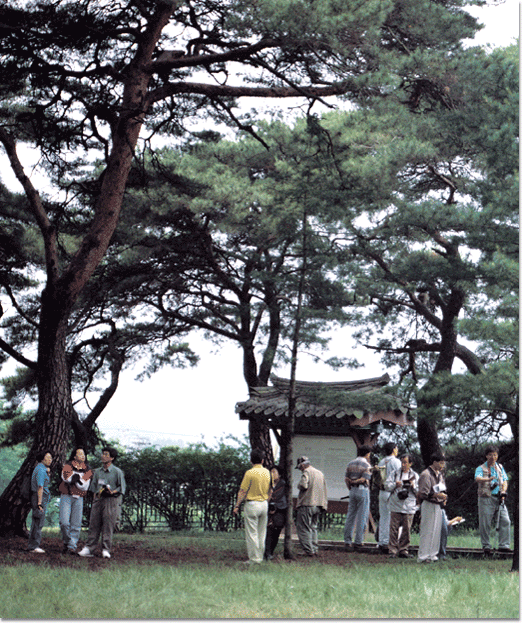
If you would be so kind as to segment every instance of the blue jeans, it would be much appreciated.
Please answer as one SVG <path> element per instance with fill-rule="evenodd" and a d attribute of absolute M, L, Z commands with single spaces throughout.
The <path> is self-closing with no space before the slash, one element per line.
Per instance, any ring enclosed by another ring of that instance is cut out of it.
<path fill-rule="evenodd" d="M 64 546 L 75 551 L 78 542 L 81 530 L 83 511 L 84 498 L 80 497 L 76 497 L 66 494 L 60 494 L 59 522 Z"/>
<path fill-rule="evenodd" d="M 352 542 L 352 532 L 355 525 L 355 539 L 354 543 L 359 545 L 363 543 L 363 539 L 369 516 L 370 498 L 369 488 L 361 486 L 351 488 L 349 492 L 349 499 L 348 510 L 345 524 L 344 535 L 344 542 L 349 546 Z"/>
<path fill-rule="evenodd" d="M 33 550 L 36 548 L 40 547 L 42 536 L 42 530 L 44 526 L 48 501 L 45 493 L 43 496 L 42 501 L 43 509 L 41 512 L 38 507 L 38 497 L 36 492 L 32 492 L 31 500 L 32 516 L 31 528 L 28 543 L 28 550 Z"/>

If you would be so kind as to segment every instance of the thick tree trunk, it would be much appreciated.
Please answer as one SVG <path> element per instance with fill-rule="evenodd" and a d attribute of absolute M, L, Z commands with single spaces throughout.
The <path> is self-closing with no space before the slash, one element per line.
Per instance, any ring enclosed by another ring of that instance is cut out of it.
<path fill-rule="evenodd" d="M 420 415 L 417 421 L 417 435 L 420 448 L 421 454 L 425 467 L 429 466 L 431 462 L 431 455 L 440 450 L 440 445 L 437 430 L 436 423 L 433 412 L 430 407 L 427 407 L 426 415 L 422 416 Z M 420 414 L 425 413 L 424 406 L 420 404 L 419 409 Z"/>
<path fill-rule="evenodd" d="M 520 563 L 520 558 L 519 554 L 520 548 L 520 507 L 519 503 L 520 497 L 520 473 L 519 458 L 520 454 L 519 445 L 519 397 L 516 402 L 515 410 L 510 420 L 513 437 L 514 451 L 512 466 L 512 477 L 511 486 L 514 498 L 513 523 L 514 547 L 513 558 L 511 571 L 519 571 Z"/>
<path fill-rule="evenodd" d="M 35 453 L 40 450 L 49 450 L 53 457 L 52 471 L 64 462 L 75 416 L 71 399 L 70 376 L 66 354 L 66 332 L 69 315 L 76 300 L 104 256 L 119 219 L 123 197 L 136 145 L 146 113 L 153 101 L 147 98 L 151 75 L 146 69 L 151 62 L 155 47 L 174 10 L 173 5 L 160 6 L 146 30 L 136 54 L 124 74 L 124 87 L 118 122 L 113 129 L 111 151 L 89 229 L 67 268 L 60 275 L 60 262 L 55 229 L 49 218 L 37 192 L 26 175 L 16 153 L 15 141 L 5 131 L 0 133 L 0 139 L 6 148 L 12 168 L 23 187 L 35 220 L 41 231 L 46 257 L 47 285 L 42 295 L 39 334 L 39 349 L 37 371 L 39 401 L 33 445 L 21 468 L 0 498 L 0 535 L 8 533 L 24 534 L 24 521 L 30 506 L 20 500 L 20 490 L 24 476 L 33 469 Z"/>
<path fill-rule="evenodd" d="M 259 449 L 263 451 L 264 455 L 264 467 L 271 467 L 274 463 L 274 458 L 269 426 L 265 421 L 249 421 L 249 440 L 252 449 Z M 247 345 L 242 345 L 243 349 L 244 367 L 244 377 L 247 384 L 249 393 L 252 387 L 263 386 L 267 385 L 267 380 L 263 381 L 260 380 L 257 373 L 257 365 L 252 344 L 248 341 Z"/>
<path fill-rule="evenodd" d="M 418 395 L 418 409 L 417 434 L 423 460 L 427 467 L 430 463 L 431 455 L 436 452 L 440 452 L 441 448 L 438 436 L 437 426 L 441 421 L 442 397 L 433 390 L 435 385 L 434 376 L 443 372 L 451 372 L 456 355 L 457 343 L 457 335 L 456 326 L 457 318 L 465 300 L 465 296 L 462 290 L 454 288 L 451 293 L 448 302 L 443 305 L 443 318 L 440 328 L 441 338 L 440 349 L 431 379 L 425 384 Z"/>
<path fill-rule="evenodd" d="M 21 497 L 22 484 L 26 476 L 30 475 L 35 465 L 36 452 L 49 450 L 53 457 L 52 472 L 63 465 L 70 439 L 73 411 L 65 346 L 66 322 L 57 318 L 57 314 L 47 304 L 43 304 L 40 336 L 43 338 L 39 346 L 38 376 L 39 406 L 35 419 L 36 426 L 33 444 L 20 469 L 0 497 L 0 536 L 25 536 L 27 532 L 25 521 L 30 509 L 30 503 Z"/>
<path fill-rule="evenodd" d="M 249 440 L 252 449 L 259 449 L 263 451 L 264 455 L 264 460 L 263 465 L 268 468 L 274 464 L 274 458 L 269 427 L 265 422 L 249 421 Z"/>
<path fill-rule="evenodd" d="M 22 497 L 21 493 L 23 481 L 25 477 L 30 475 L 34 468 L 35 463 L 31 461 L 31 455 L 28 456 L 15 476 L 6 488 L 0 498 L 0 536 L 6 537 L 13 536 L 18 536 L 27 537 L 28 535 L 26 524 L 26 520 L 30 510 L 30 502 Z"/>

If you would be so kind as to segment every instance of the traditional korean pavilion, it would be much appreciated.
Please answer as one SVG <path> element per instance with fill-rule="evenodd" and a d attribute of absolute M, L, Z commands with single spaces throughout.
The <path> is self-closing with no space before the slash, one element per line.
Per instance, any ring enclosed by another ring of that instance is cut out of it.
<path fill-rule="evenodd" d="M 382 429 L 411 425 L 413 421 L 409 408 L 396 396 L 383 390 L 390 382 L 389 374 L 380 377 L 346 382 L 317 382 L 295 381 L 295 422 L 293 444 L 294 457 L 306 454 L 314 466 L 323 471 L 326 477 L 331 511 L 343 510 L 342 504 L 335 506 L 346 494 L 343 478 L 346 465 L 356 454 L 357 447 L 362 444 L 374 444 Z M 271 428 L 281 446 L 281 429 L 287 424 L 290 380 L 271 376 L 272 386 L 251 388 L 249 400 L 236 403 L 236 411 L 242 420 L 264 421 Z"/>
<path fill-rule="evenodd" d="M 346 382 L 316 382 L 296 381 L 295 426 L 295 435 L 326 435 L 351 437 L 357 445 L 365 443 L 373 444 L 377 438 L 380 431 L 380 423 L 384 426 L 395 425 L 406 426 L 411 423 L 408 407 L 403 404 L 398 397 L 380 392 L 390 381 L 389 374 L 380 377 Z M 289 384 L 288 379 L 271 376 L 272 386 L 251 388 L 250 399 L 236 404 L 236 411 L 242 420 L 265 420 L 273 430 L 279 430 L 285 425 L 288 418 Z"/>

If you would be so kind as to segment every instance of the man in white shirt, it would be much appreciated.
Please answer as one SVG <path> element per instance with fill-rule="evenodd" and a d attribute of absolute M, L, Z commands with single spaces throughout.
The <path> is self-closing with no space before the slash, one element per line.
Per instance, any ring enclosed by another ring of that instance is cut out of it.
<path fill-rule="evenodd" d="M 378 546 L 380 551 L 387 554 L 389 550 L 390 520 L 390 514 L 388 503 L 391 492 L 384 487 L 379 490 L 379 497 L 378 501 L 379 509 Z M 397 458 L 398 452 L 398 445 L 392 442 L 388 442 L 383 448 L 384 452 L 386 456 L 379 462 L 379 467 L 385 467 L 387 479 L 394 472 L 400 470 L 401 466 L 401 461 Z"/>

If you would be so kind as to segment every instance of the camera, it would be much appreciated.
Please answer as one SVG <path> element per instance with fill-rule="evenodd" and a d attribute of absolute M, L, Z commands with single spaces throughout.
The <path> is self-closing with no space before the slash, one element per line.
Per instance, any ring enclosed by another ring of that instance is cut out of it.
<path fill-rule="evenodd" d="M 499 500 L 500 504 L 503 504 L 506 498 L 506 492 L 500 492 L 498 495 Z"/>
<path fill-rule="evenodd" d="M 112 497 L 113 495 L 109 484 L 105 484 L 99 491 L 99 496 L 103 498 L 108 497 Z"/>
<path fill-rule="evenodd" d="M 402 489 L 397 493 L 397 497 L 401 500 L 403 500 L 407 499 L 409 495 L 409 491 L 411 488 L 411 481 L 409 480 L 404 480 L 403 483 Z"/>
<path fill-rule="evenodd" d="M 495 489 L 498 485 L 499 484 L 497 480 L 492 480 L 490 484 L 490 489 L 491 491 Z"/>
<path fill-rule="evenodd" d="M 82 483 L 80 474 L 76 473 L 75 472 L 72 476 L 71 480 L 71 484 L 74 485 Z"/>

